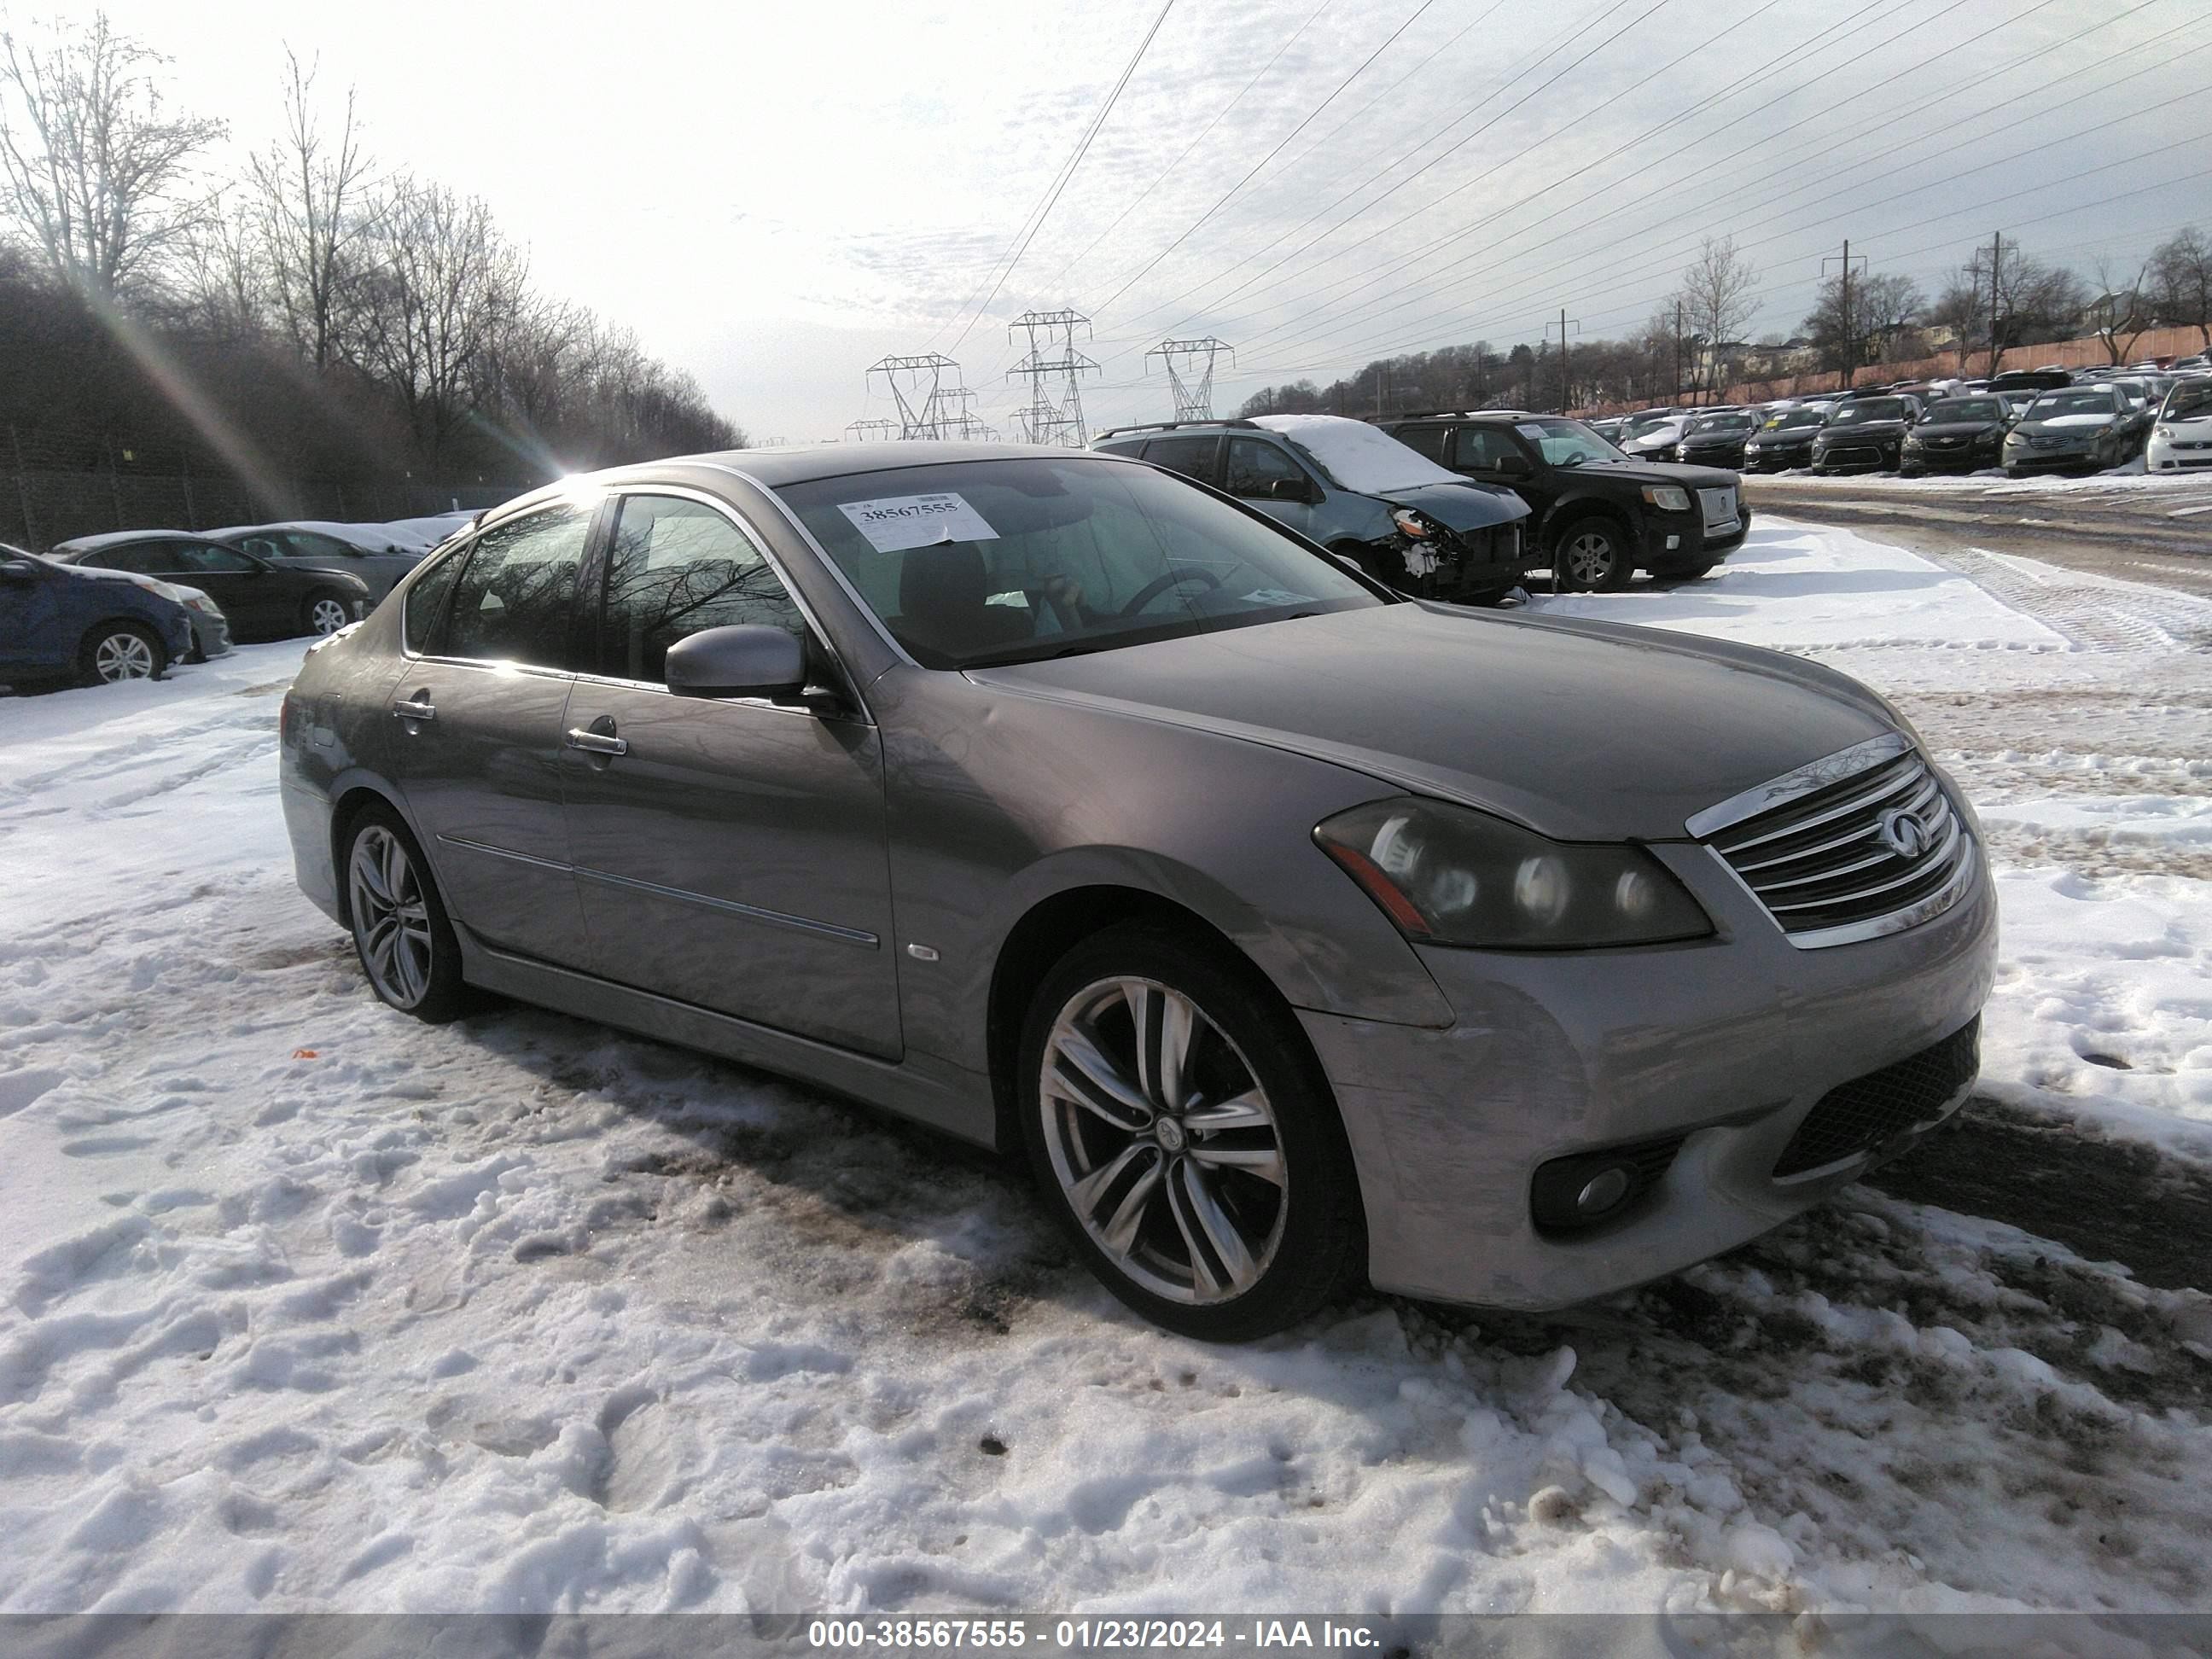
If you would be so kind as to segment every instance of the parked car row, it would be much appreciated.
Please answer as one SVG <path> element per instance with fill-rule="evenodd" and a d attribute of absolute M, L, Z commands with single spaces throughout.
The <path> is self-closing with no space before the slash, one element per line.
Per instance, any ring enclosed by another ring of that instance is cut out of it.
<path fill-rule="evenodd" d="M 235 527 L 202 533 L 155 529 L 87 536 L 60 543 L 42 557 L 15 548 L 0 548 L 0 685 L 160 677 L 172 663 L 222 656 L 238 641 L 329 635 L 365 617 L 432 549 L 477 515 L 456 514 L 386 525 L 290 522 Z"/>
<path fill-rule="evenodd" d="M 1494 603 L 1533 569 L 1550 572 L 1556 588 L 1620 589 L 1639 568 L 1664 581 L 1704 577 L 1746 538 L 1750 519 L 1735 473 L 1716 467 L 1641 463 L 1580 422 L 1557 416 L 1495 410 L 1422 412 L 1371 423 L 1310 414 L 1117 428 L 1093 441 L 1102 452 L 1139 458 L 1224 491 L 1295 529 L 1404 594 L 1475 604 Z"/>

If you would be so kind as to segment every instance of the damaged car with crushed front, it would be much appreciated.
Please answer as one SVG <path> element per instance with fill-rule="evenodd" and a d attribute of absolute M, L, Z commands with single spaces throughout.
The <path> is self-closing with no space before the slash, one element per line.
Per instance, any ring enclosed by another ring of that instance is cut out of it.
<path fill-rule="evenodd" d="M 920 443 L 749 451 L 662 461 L 566 480 L 490 513 L 423 563 L 365 621 L 310 648 L 281 715 L 281 795 L 301 887 L 344 928 L 378 997 L 425 1020 L 453 1018 L 478 988 L 783 1073 L 1022 1158 L 1074 1251 L 1127 1305 L 1176 1332 L 1224 1340 L 1278 1331 L 1357 1284 L 1460 1303 L 1553 1310 L 1682 1268 L 1782 1224 L 1942 1122 L 1966 1098 L 1993 971 L 1997 914 L 1972 811 L 1895 708 L 1818 662 L 1668 631 L 1406 599 L 1230 495 L 1129 459 L 1036 447 Z"/>

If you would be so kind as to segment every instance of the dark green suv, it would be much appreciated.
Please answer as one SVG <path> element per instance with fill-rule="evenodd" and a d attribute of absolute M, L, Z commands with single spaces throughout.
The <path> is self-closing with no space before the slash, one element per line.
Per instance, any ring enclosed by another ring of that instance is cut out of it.
<path fill-rule="evenodd" d="M 1399 441 L 1471 480 L 1514 489 L 1533 509 L 1531 547 L 1550 562 L 1559 587 L 1613 591 L 1625 586 L 1639 567 L 1662 580 L 1705 576 L 1745 539 L 1751 519 L 1735 472 L 1717 468 L 1633 460 L 1581 422 L 1559 416 L 1487 410 L 1396 417 L 1378 423 Z"/>

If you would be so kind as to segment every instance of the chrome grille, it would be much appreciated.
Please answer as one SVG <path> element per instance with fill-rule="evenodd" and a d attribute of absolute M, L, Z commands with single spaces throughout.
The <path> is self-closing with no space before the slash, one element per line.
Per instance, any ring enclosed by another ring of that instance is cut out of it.
<path fill-rule="evenodd" d="M 1704 521 L 1707 529 L 1732 528 L 1738 520 L 1737 492 L 1733 487 L 1699 489 L 1698 492 L 1702 503 Z"/>
<path fill-rule="evenodd" d="M 1971 879 L 1975 849 L 1965 819 L 1947 795 L 1939 779 L 1901 733 L 1857 744 L 1723 803 L 1689 820 L 1688 830 L 1711 848 L 1801 949 L 1842 945 L 1898 931 L 1939 915 L 1965 893 Z"/>

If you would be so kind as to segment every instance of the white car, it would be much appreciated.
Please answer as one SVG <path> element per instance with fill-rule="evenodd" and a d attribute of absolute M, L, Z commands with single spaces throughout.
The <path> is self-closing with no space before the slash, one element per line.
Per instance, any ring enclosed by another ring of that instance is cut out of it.
<path fill-rule="evenodd" d="M 2152 428 L 2146 449 L 2146 469 L 2151 472 L 2212 470 L 2212 377 L 2201 377 L 2179 381 L 2166 394 Z"/>

